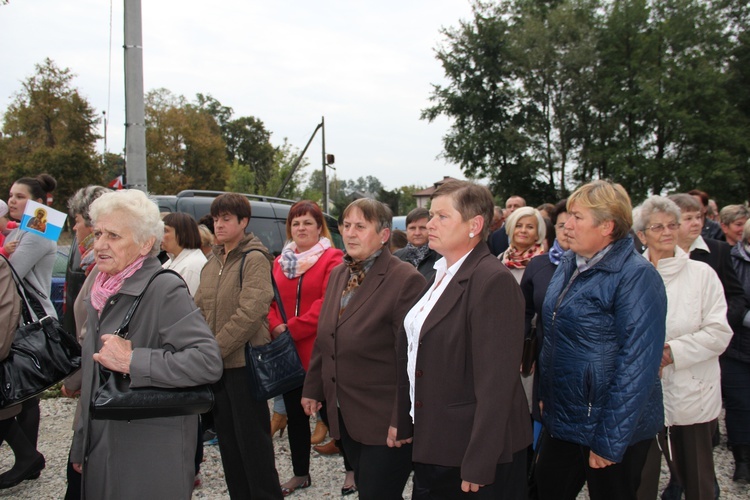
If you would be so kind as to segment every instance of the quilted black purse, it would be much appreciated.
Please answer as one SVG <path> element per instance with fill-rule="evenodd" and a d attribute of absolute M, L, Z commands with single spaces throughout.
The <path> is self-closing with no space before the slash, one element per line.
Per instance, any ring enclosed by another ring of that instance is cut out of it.
<path fill-rule="evenodd" d="M 0 364 L 0 408 L 5 408 L 36 396 L 66 378 L 80 367 L 81 357 L 81 349 L 74 336 L 63 329 L 58 320 L 47 315 L 42 305 L 32 292 L 26 290 L 20 277 L 7 259 L 3 256 L 12 272 L 17 291 L 21 298 L 22 325 L 16 331 L 9 354 Z"/>
<path fill-rule="evenodd" d="M 267 400 L 295 389 L 303 385 L 305 376 L 305 372 L 295 346 L 291 333 L 287 329 L 269 343 L 261 346 L 253 346 L 248 343 L 245 349 L 246 365 L 250 381 L 251 396 L 256 400 L 260 401 Z M 284 323 L 287 324 L 287 318 L 273 274 L 271 274 L 274 296 Z M 297 307 L 298 309 L 301 290 L 302 277 L 299 278 L 297 290 Z M 246 253 L 243 257 L 240 269 L 240 286 L 242 286 L 242 273 Z"/>
<path fill-rule="evenodd" d="M 99 420 L 134 420 L 151 418 L 170 417 L 205 413 L 211 410 L 213 403 L 213 394 L 209 385 L 180 388 L 145 387 L 130 388 L 130 377 L 126 374 L 112 371 L 98 364 L 99 374 L 99 385 L 92 400 L 90 410 L 91 418 Z M 163 269 L 153 275 L 141 294 L 135 300 L 127 312 L 121 326 L 113 333 L 123 338 L 127 337 L 130 321 L 149 285 L 159 274 L 166 273 L 180 275 L 173 271 Z"/>

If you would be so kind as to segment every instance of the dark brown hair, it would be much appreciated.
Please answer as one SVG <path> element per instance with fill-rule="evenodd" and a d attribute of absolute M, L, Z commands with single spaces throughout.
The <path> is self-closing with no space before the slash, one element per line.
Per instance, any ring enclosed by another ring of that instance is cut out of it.
<path fill-rule="evenodd" d="M 197 223 L 193 217 L 188 214 L 180 212 L 175 212 L 164 215 L 163 220 L 164 224 L 174 229 L 177 244 L 185 249 L 196 249 L 201 248 L 201 238 Z"/>
<path fill-rule="evenodd" d="M 23 177 L 15 181 L 14 184 L 22 184 L 28 187 L 28 189 L 33 200 L 43 199 L 43 203 L 46 203 L 46 195 L 51 192 L 56 188 L 57 184 L 56 180 L 50 174 L 43 173 L 33 178 L 31 177 Z"/>
<path fill-rule="evenodd" d="M 251 206 L 249 200 L 244 196 L 237 193 L 225 193 L 215 198 L 210 207 L 210 213 L 212 217 L 219 217 L 226 214 L 237 216 L 239 222 L 243 218 L 251 219 Z"/>

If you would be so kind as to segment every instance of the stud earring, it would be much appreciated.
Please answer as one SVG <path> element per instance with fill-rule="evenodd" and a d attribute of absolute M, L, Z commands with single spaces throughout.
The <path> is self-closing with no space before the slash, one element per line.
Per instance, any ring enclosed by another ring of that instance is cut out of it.
<path fill-rule="evenodd" d="M 470 238 L 474 238 L 475 234 L 476 233 L 470 232 L 469 235 Z"/>

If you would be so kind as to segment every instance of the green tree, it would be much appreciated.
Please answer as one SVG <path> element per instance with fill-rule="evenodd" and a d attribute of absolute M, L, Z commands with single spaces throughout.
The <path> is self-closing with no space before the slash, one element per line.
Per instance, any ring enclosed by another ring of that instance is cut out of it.
<path fill-rule="evenodd" d="M 7 189 L 16 178 L 23 176 L 34 176 L 45 171 L 54 176 L 58 182 L 53 204 L 57 209 L 65 210 L 67 199 L 85 183 L 102 183 L 101 174 L 95 152 L 97 117 L 94 109 L 73 85 L 74 74 L 67 68 L 60 68 L 49 58 L 35 66 L 35 73 L 22 82 L 22 88 L 14 97 L 4 114 L 3 136 L 0 140 L 0 181 Z"/>
<path fill-rule="evenodd" d="M 430 100 L 434 104 L 422 111 L 421 118 L 432 121 L 443 115 L 449 117 L 453 122 L 443 141 L 444 157 L 459 164 L 467 177 L 489 177 L 494 191 L 504 196 L 536 189 L 538 184 L 537 173 L 540 165 L 526 154 L 531 142 L 522 129 L 527 117 L 520 98 L 517 74 L 519 68 L 511 43 L 513 26 L 507 15 L 512 5 L 508 2 L 502 1 L 495 5 L 477 2 L 473 3 L 473 20 L 460 22 L 458 28 L 448 28 L 441 31 L 447 41 L 436 50 L 436 56 L 442 65 L 448 81 L 447 85 L 434 85 Z"/>
<path fill-rule="evenodd" d="M 651 193 L 661 193 L 698 186 L 720 196 L 737 199 L 749 191 L 747 123 L 738 102 L 747 93 L 739 60 L 749 18 L 747 5 L 739 0 L 708 2 L 699 0 L 504 0 L 473 3 L 473 18 L 443 32 L 446 42 L 436 50 L 449 84 L 434 86 L 431 101 L 435 104 L 423 111 L 422 117 L 430 121 L 442 115 L 453 119 L 451 128 L 443 140 L 444 156 L 459 163 L 467 177 L 488 177 L 493 190 L 500 198 L 519 192 L 531 200 L 546 201 L 565 194 L 576 185 L 597 178 L 610 178 L 624 185 L 636 202 Z"/>
<path fill-rule="evenodd" d="M 229 167 L 226 160 L 225 147 L 218 124 L 212 115 L 196 106 L 190 104 L 181 96 L 176 96 L 164 88 L 148 92 L 146 96 L 146 144 L 150 191 L 161 194 L 174 194 L 184 189 L 199 189 L 222 190 L 226 185 L 229 174 Z"/>

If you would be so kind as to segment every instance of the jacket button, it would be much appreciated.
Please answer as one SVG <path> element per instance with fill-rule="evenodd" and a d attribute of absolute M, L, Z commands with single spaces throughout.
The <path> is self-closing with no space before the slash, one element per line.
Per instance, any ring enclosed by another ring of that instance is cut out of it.
<path fill-rule="evenodd" d="M 334 384 L 336 381 L 335 377 L 332 377 L 331 379 Z"/>
<path fill-rule="evenodd" d="M 423 373 L 422 370 L 416 370 L 415 375 L 415 377 L 420 378 L 418 377 L 422 377 Z"/>
<path fill-rule="evenodd" d="M 415 400 L 414 407 L 418 409 L 422 407 L 422 402 L 418 400 L 416 402 Z"/>
<path fill-rule="evenodd" d="M 331 359 L 334 360 L 335 360 L 335 356 L 333 355 L 331 355 Z"/>

